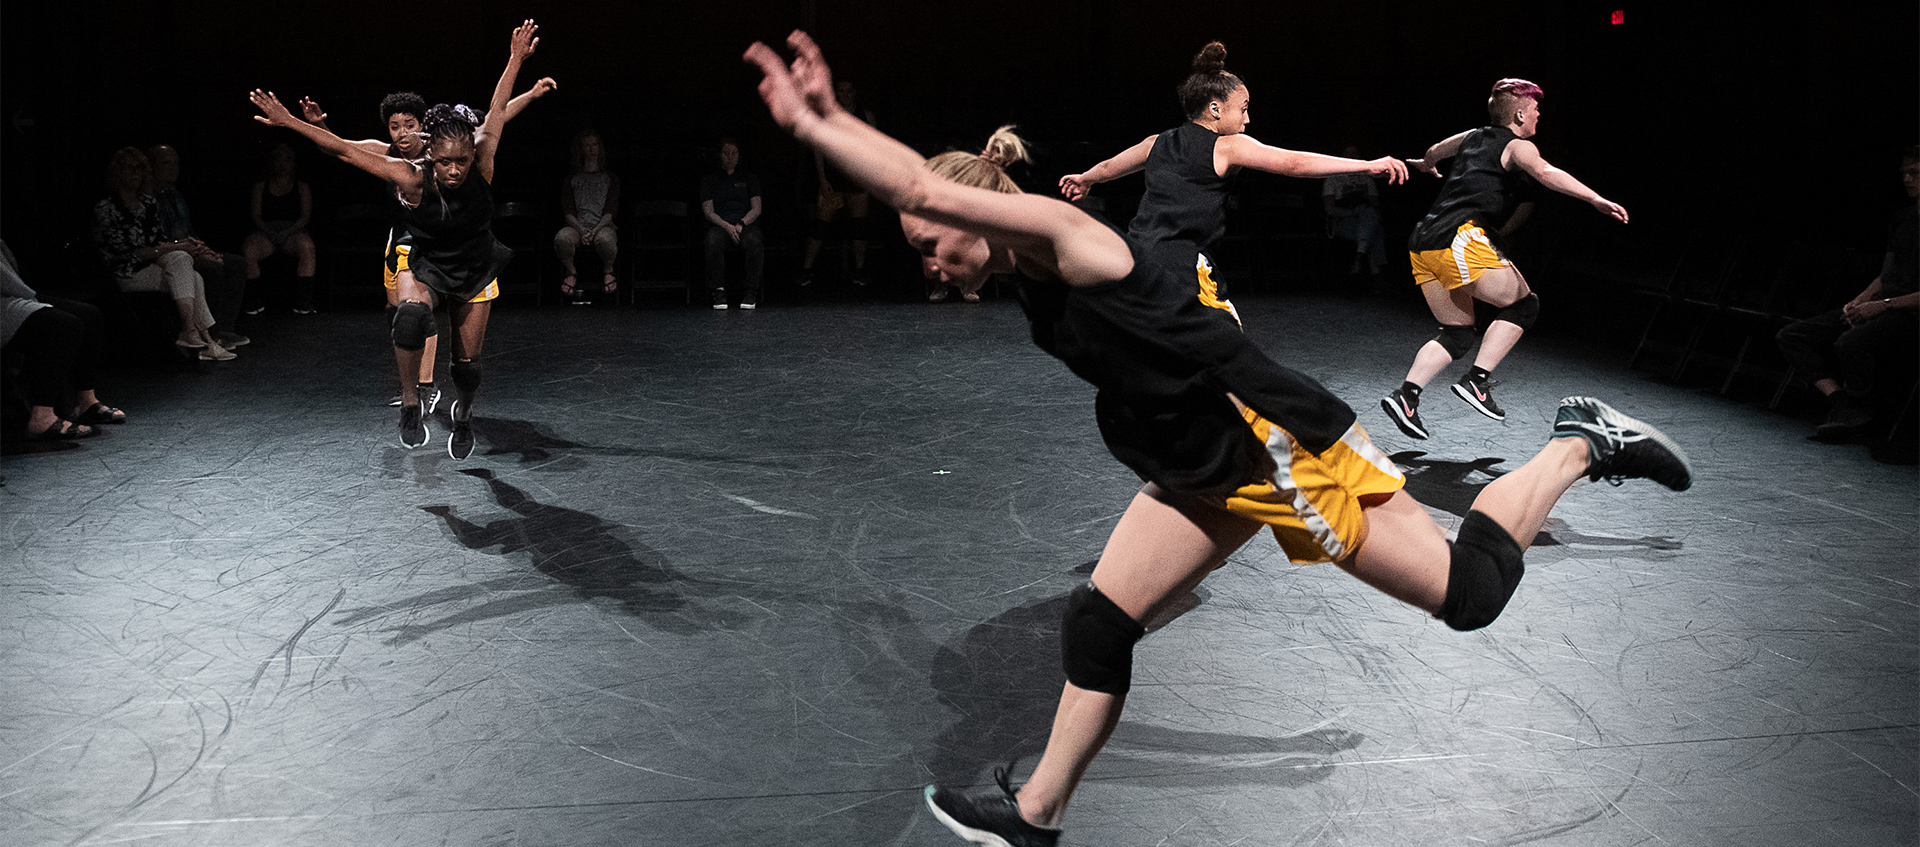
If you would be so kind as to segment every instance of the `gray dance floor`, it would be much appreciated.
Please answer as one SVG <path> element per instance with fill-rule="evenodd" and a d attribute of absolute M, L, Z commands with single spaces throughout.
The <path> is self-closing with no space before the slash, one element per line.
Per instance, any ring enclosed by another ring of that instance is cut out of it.
<path fill-rule="evenodd" d="M 494 318 L 475 456 L 451 461 L 439 423 L 428 449 L 399 448 L 377 312 L 263 323 L 237 362 L 177 374 L 116 378 L 106 387 L 135 421 L 71 450 L 6 459 L 0 562 L 0 842 L 11 845 L 959 845 L 921 806 L 928 781 L 986 783 L 996 763 L 1031 770 L 1061 682 L 1054 632 L 1065 593 L 1085 575 L 1137 483 L 1105 452 L 1091 420 L 1092 391 L 1028 343 L 1015 304 L 823 306 L 723 313 L 689 310 L 503 311 Z M 1698 484 L 1682 495 L 1645 483 L 1576 486 L 1529 555 L 1529 575 L 1503 619 L 1485 631 L 1460 635 L 1327 566 L 1292 566 L 1261 536 L 1204 585 L 1191 611 L 1143 641 L 1126 719 L 1071 807 L 1064 843 L 1076 845 L 1894 845 L 1920 837 L 1920 603 L 1915 470 L 1874 464 L 1862 448 L 1809 444 L 1806 424 L 1627 372 L 1619 357 L 1545 339 L 1523 347 L 1500 374 L 1509 421 L 1489 422 L 1444 393 L 1429 395 L 1430 442 L 1403 439 L 1377 410 L 1431 321 L 1377 301 L 1254 299 L 1241 303 L 1254 337 L 1352 402 L 1443 525 L 1455 527 L 1477 489 L 1538 449 L 1559 396 L 1587 392 L 1666 427 L 1694 456 Z"/>

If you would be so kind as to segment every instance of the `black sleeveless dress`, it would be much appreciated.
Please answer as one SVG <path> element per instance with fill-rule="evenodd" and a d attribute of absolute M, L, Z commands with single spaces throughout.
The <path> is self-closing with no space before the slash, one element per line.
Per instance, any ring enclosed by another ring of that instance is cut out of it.
<path fill-rule="evenodd" d="M 1124 279 L 1087 286 L 1071 286 L 1056 280 L 1019 279 L 1019 294 L 1036 344 L 1097 388 L 1096 413 L 1102 436 L 1111 453 L 1140 477 L 1172 491 L 1220 495 L 1261 477 L 1266 459 L 1264 446 L 1226 395 L 1230 392 L 1266 420 L 1289 431 L 1300 446 L 1317 456 L 1329 448 L 1356 422 L 1354 410 L 1308 375 L 1273 362 L 1248 339 L 1230 313 L 1207 306 L 1192 295 L 1192 277 L 1154 259 L 1145 245 L 1125 236 L 1135 265 Z"/>
<path fill-rule="evenodd" d="M 475 170 L 455 189 L 442 190 L 430 175 L 420 203 L 406 210 L 405 222 L 410 249 L 409 264 L 417 280 L 443 295 L 466 301 L 479 294 L 496 279 L 511 259 L 514 252 L 493 235 L 490 224 L 493 213 L 493 201 L 488 183 Z"/>

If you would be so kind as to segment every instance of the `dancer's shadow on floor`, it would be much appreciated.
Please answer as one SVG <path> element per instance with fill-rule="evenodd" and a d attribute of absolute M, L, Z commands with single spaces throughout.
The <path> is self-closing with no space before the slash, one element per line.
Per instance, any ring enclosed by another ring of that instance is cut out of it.
<path fill-rule="evenodd" d="M 932 740 L 923 760 L 937 783 L 966 784 L 980 781 L 987 766 L 1020 758 L 1024 773 L 1043 750 L 1065 679 L 1059 656 L 1059 630 L 1066 594 L 1009 610 L 973 628 L 956 644 L 936 650 L 929 679 L 939 701 L 962 717 Z M 1123 719 L 1095 765 L 1094 778 L 1148 778 L 1176 772 L 1185 785 L 1257 784 L 1297 785 L 1325 778 L 1337 754 L 1360 746 L 1365 737 L 1352 731 L 1324 728 L 1286 736 L 1265 736 L 1175 729 Z M 1135 686 L 1151 678 L 1151 670 L 1135 662 Z"/>
<path fill-rule="evenodd" d="M 406 644 L 451 627 L 542 608 L 597 601 L 612 601 L 622 613 L 639 618 L 657 630 L 678 634 L 734 628 L 746 621 L 742 613 L 709 605 L 699 599 L 709 588 L 670 568 L 659 553 L 620 537 L 627 528 L 585 512 L 537 502 L 525 492 L 497 478 L 489 469 L 464 469 L 459 472 L 485 481 L 498 504 L 517 515 L 479 524 L 458 517 L 449 505 L 422 506 L 422 510 L 442 518 L 461 545 L 476 551 L 496 547 L 500 556 L 527 555 L 540 576 L 518 575 L 419 594 L 379 606 L 344 611 L 338 625 L 357 624 L 394 613 L 422 611 L 478 599 L 484 602 L 427 622 L 394 627 L 388 644 Z"/>
<path fill-rule="evenodd" d="M 518 454 L 520 463 L 542 462 L 553 458 L 552 450 L 568 450 L 592 455 L 659 458 L 679 461 L 768 467 L 777 466 L 779 462 L 744 458 L 736 453 L 675 450 L 657 446 L 639 447 L 620 445 L 590 445 L 563 438 L 553 434 L 543 425 L 528 421 L 476 416 L 474 420 L 474 432 L 482 455 L 491 457 Z"/>
<path fill-rule="evenodd" d="M 1467 461 L 1453 461 L 1431 458 L 1422 450 L 1395 452 L 1390 457 L 1406 475 L 1405 490 L 1421 503 L 1464 518 L 1485 486 L 1507 472 L 1493 468 L 1507 460 L 1499 457 L 1488 457 Z M 1599 546 L 1637 547 L 1661 551 L 1681 550 L 1682 542 L 1663 536 L 1644 536 L 1637 538 L 1618 538 L 1580 534 L 1560 519 L 1549 517 L 1530 546 L 1543 547 L 1576 544 Z"/>

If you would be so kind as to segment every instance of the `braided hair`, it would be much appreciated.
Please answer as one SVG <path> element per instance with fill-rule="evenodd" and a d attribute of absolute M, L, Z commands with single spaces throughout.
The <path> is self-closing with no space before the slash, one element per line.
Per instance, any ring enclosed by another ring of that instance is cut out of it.
<path fill-rule="evenodd" d="M 429 108 L 421 119 L 423 132 L 428 135 L 428 146 L 442 140 L 463 140 L 474 144 L 477 130 L 483 123 L 482 115 L 464 104 L 447 104 L 441 103 Z"/>

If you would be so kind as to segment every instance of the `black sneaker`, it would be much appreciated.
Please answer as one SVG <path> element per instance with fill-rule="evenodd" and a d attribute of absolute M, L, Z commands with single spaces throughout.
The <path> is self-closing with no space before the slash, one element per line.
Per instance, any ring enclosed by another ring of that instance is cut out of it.
<path fill-rule="evenodd" d="M 1418 399 L 1408 395 L 1401 389 L 1396 389 L 1380 401 L 1383 410 L 1402 432 L 1411 437 L 1424 440 L 1428 438 L 1428 433 L 1418 415 Z"/>
<path fill-rule="evenodd" d="M 855 286 L 866 287 L 871 281 L 864 267 L 857 267 L 852 270 L 851 277 L 851 281 Z"/>
<path fill-rule="evenodd" d="M 431 416 L 437 409 L 439 404 L 443 398 L 443 393 L 436 384 L 424 384 L 417 387 L 417 398 L 422 407 L 424 415 Z"/>
<path fill-rule="evenodd" d="M 419 404 L 401 407 L 400 433 L 402 445 L 408 449 L 418 448 L 428 440 L 430 434 Z"/>
<path fill-rule="evenodd" d="M 399 407 L 403 405 L 403 398 L 397 394 L 390 397 L 387 402 L 386 405 L 390 407 Z"/>
<path fill-rule="evenodd" d="M 794 279 L 794 284 L 798 287 L 808 287 L 814 282 L 812 270 L 802 270 Z"/>
<path fill-rule="evenodd" d="M 448 441 L 448 451 L 451 458 L 461 460 L 468 458 L 472 453 L 475 443 L 470 416 L 463 420 L 459 414 L 459 402 L 456 398 L 450 407 L 449 414 L 452 421 L 452 429 Z"/>
<path fill-rule="evenodd" d="M 712 310 L 727 310 L 730 306 L 724 289 L 714 289 L 711 293 Z"/>
<path fill-rule="evenodd" d="M 1460 380 L 1451 386 L 1453 392 L 1480 413 L 1497 421 L 1504 421 L 1505 417 L 1504 411 L 1496 404 L 1491 395 L 1491 387 L 1496 383 L 1492 380 L 1480 381 L 1473 380 L 1470 376 L 1463 376 Z"/>
<path fill-rule="evenodd" d="M 970 794 L 930 785 L 924 790 L 925 801 L 936 818 L 953 832 L 969 842 L 1000 847 L 1054 847 L 1062 831 L 1033 825 L 1021 817 L 1005 768 L 995 768 L 994 775 L 999 789 L 987 789 Z"/>
<path fill-rule="evenodd" d="M 1627 479 L 1647 478 L 1676 491 L 1688 490 L 1693 480 L 1685 452 L 1668 437 L 1650 425 L 1620 413 L 1603 402 L 1591 397 L 1569 397 L 1562 400 L 1551 437 L 1581 437 L 1587 440 L 1590 458 L 1589 479 L 1596 481 L 1604 479 L 1616 485 Z"/>

